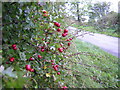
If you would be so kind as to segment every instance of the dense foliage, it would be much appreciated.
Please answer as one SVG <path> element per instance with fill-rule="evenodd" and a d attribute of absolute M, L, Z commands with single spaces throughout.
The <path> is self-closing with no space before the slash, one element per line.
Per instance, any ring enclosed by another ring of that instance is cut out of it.
<path fill-rule="evenodd" d="M 57 14 L 47 10 L 48 9 L 50 4 L 48 3 L 3 3 L 3 65 L 5 65 L 5 68 L 11 69 L 14 68 L 13 70 L 21 75 L 24 75 L 24 77 L 29 77 L 36 83 L 33 83 L 31 87 L 33 86 L 42 87 L 63 87 L 61 83 L 64 79 L 65 75 L 64 76 L 65 72 L 63 69 L 67 62 L 64 58 L 66 55 L 66 51 L 69 47 L 73 38 L 69 33 L 67 29 L 61 24 L 62 22 L 62 16 L 57 17 Z M 9 76 L 16 77 L 17 77 L 17 75 L 11 75 Z M 4 72 L 6 74 L 7 72 L 8 71 Z M 29 81 L 30 80 L 26 81 L 29 82 Z"/>
<path fill-rule="evenodd" d="M 77 34 L 76 32 L 72 32 L 68 29 L 66 29 L 66 23 L 70 23 L 65 21 L 64 16 L 66 13 L 62 11 L 61 6 L 64 6 L 64 3 L 50 3 L 52 2 L 43 3 L 45 2 L 35 3 L 10 2 L 8 3 L 2 3 L 3 12 L 2 23 L 3 27 L 2 28 L 3 35 L 2 42 L 2 51 L 3 49 L 2 58 L 2 64 L 0 67 L 0 78 L 2 69 L 2 85 L 4 89 L 4 87 L 11 88 L 68 88 L 86 88 L 84 87 L 91 88 L 89 87 L 96 88 L 112 87 L 114 88 L 118 87 L 117 78 L 118 78 L 117 73 L 118 73 L 117 66 L 117 59 L 106 54 L 104 55 L 108 57 L 101 56 L 100 58 L 101 53 L 98 50 L 97 55 L 92 55 L 95 51 L 92 51 L 94 47 L 90 51 L 90 46 L 82 45 L 82 43 L 76 47 L 74 44 L 74 39 Z M 83 52 L 77 52 L 79 48 Z M 108 59 L 109 56 L 113 59 Z M 78 55 L 81 54 L 81 56 Z"/>

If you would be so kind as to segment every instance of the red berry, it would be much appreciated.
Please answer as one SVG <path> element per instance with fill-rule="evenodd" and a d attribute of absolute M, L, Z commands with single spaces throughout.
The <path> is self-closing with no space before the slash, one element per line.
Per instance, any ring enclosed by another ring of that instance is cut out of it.
<path fill-rule="evenodd" d="M 55 63 L 52 63 L 52 65 L 55 65 Z"/>
<path fill-rule="evenodd" d="M 65 28 L 64 33 L 68 33 L 68 30 L 66 29 Z"/>
<path fill-rule="evenodd" d="M 56 73 L 59 75 L 62 73 L 58 72 Z"/>
<path fill-rule="evenodd" d="M 50 44 L 50 42 L 46 42 L 46 44 Z"/>
<path fill-rule="evenodd" d="M 64 41 L 71 41 L 68 39 L 66 40 Z"/>
<path fill-rule="evenodd" d="M 53 70 L 58 71 L 58 68 L 56 67 L 53 68 L 55 69 Z"/>
<path fill-rule="evenodd" d="M 60 44 L 61 47 L 64 45 Z"/>
<path fill-rule="evenodd" d="M 60 65 L 56 65 L 54 66 L 58 68 L 59 66 Z"/>
<path fill-rule="evenodd" d="M 63 33 L 62 36 L 64 37 L 69 34 L 66 33 Z"/>
<path fill-rule="evenodd" d="M 41 39 L 44 41 L 46 39 Z"/>
<path fill-rule="evenodd" d="M 62 88 L 69 88 L 67 86 L 63 86 Z"/>
<path fill-rule="evenodd" d="M 33 61 L 35 59 L 32 57 L 30 57 L 29 60 Z"/>
<path fill-rule="evenodd" d="M 43 14 L 44 18 L 45 17 L 49 16 L 47 14 Z"/>
<path fill-rule="evenodd" d="M 58 48 L 59 52 L 63 52 L 63 48 Z"/>
<path fill-rule="evenodd" d="M 41 49 L 42 52 L 44 52 L 44 49 Z"/>
<path fill-rule="evenodd" d="M 65 49 L 67 48 L 63 47 L 61 48 Z"/>
<path fill-rule="evenodd" d="M 13 44 L 12 46 L 13 48 L 16 47 L 16 44 Z"/>
<path fill-rule="evenodd" d="M 13 50 L 17 50 L 17 47 L 13 47 Z"/>
<path fill-rule="evenodd" d="M 55 26 L 60 27 L 60 24 L 58 22 L 54 22 L 54 24 Z"/>
<path fill-rule="evenodd" d="M 42 56 L 40 55 L 38 55 L 38 58 L 42 59 Z"/>
<path fill-rule="evenodd" d="M 43 11 L 43 13 L 47 13 L 47 11 Z"/>
<path fill-rule="evenodd" d="M 51 62 L 54 62 L 54 60 L 51 60 Z"/>
<path fill-rule="evenodd" d="M 69 47 L 71 43 L 68 43 L 68 45 Z"/>
<path fill-rule="evenodd" d="M 9 62 L 6 62 L 6 64 L 9 64 Z"/>
<path fill-rule="evenodd" d="M 44 49 L 44 46 L 41 46 L 41 49 Z"/>
<path fill-rule="evenodd" d="M 74 39 L 72 38 L 68 39 L 70 40 Z"/>
<path fill-rule="evenodd" d="M 62 30 L 59 28 L 56 30 L 59 32 Z"/>
<path fill-rule="evenodd" d="M 30 72 L 34 72 L 34 69 L 29 69 Z"/>
<path fill-rule="evenodd" d="M 25 66 L 26 70 L 30 70 L 31 68 L 31 66 L 29 65 L 27 65 Z"/>
<path fill-rule="evenodd" d="M 12 56 L 9 60 L 11 61 L 9 62 L 12 62 L 16 59 L 13 57 Z"/>

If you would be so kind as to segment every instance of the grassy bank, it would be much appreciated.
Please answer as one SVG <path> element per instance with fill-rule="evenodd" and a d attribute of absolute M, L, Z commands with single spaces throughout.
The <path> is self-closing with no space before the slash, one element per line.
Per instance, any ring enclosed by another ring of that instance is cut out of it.
<path fill-rule="evenodd" d="M 114 32 L 116 30 L 114 29 L 108 29 L 103 31 L 99 31 L 97 30 L 92 26 L 83 26 L 75 25 L 74 23 L 73 27 L 75 27 L 79 29 L 81 29 L 95 33 L 98 33 L 107 35 L 115 37 L 120 37 L 120 35 L 119 34 Z"/>
<path fill-rule="evenodd" d="M 74 44 L 69 51 L 73 53 L 82 52 L 84 52 L 84 55 L 80 54 L 81 55 L 71 56 L 69 59 L 69 69 L 71 69 L 72 70 L 69 73 L 69 75 L 72 75 L 71 79 L 68 75 L 68 78 L 65 80 L 69 87 L 84 88 L 99 88 L 118 87 L 117 80 L 118 74 L 117 76 L 118 70 L 118 58 L 109 54 L 105 52 L 99 48 L 91 44 L 81 41 L 77 39 L 74 42 Z M 68 69 L 68 66 L 67 67 Z"/>

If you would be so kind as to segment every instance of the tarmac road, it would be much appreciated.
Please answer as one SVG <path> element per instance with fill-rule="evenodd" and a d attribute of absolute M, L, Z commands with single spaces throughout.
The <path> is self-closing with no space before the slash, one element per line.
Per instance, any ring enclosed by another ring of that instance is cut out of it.
<path fill-rule="evenodd" d="M 89 34 L 85 34 L 83 37 L 79 36 L 78 38 L 82 40 L 90 43 L 99 47 L 105 51 L 119 58 L 120 58 L 120 50 L 118 45 L 120 44 L 120 38 L 109 36 L 103 34 L 93 33 L 91 34 L 93 35 Z M 76 28 L 71 27 L 67 27 L 72 30 Z"/>

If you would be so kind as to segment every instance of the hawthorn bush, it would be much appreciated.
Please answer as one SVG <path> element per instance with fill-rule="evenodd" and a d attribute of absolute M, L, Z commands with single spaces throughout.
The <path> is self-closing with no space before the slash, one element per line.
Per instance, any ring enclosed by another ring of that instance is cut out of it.
<path fill-rule="evenodd" d="M 53 12 L 49 10 L 49 12 L 47 6 L 51 5 L 48 3 L 42 3 L 42 5 L 37 3 L 25 3 L 17 2 L 9 3 L 3 3 L 3 28 L 3 39 L 2 37 L 3 45 L 3 59 L 2 64 L 6 69 L 6 71 L 3 71 L 3 73 L 15 78 L 19 78 L 20 79 L 16 79 L 17 84 L 12 84 L 11 86 L 11 82 L 15 82 L 15 80 L 4 75 L 3 78 L 3 87 L 26 87 L 47 88 L 45 87 L 54 88 L 67 88 L 66 84 L 63 83 L 65 77 L 66 72 L 64 69 L 68 61 L 65 58 L 67 54 L 66 52 L 67 50 L 70 46 L 72 42 L 73 37 L 69 32 L 69 31 L 64 25 L 62 20 L 63 18 L 62 16 L 58 18 L 56 13 Z"/>
<path fill-rule="evenodd" d="M 50 2 L 32 3 L 13 2 L 11 3 L 2 3 L 2 31 L 3 35 L 2 40 L 2 62 L 0 68 L 0 77 L 2 77 L 2 87 L 5 88 L 87 88 L 106 88 L 110 87 L 114 88 L 118 87 L 117 79 L 118 80 L 117 58 L 109 58 L 113 56 L 107 54 L 103 55 L 100 53 L 103 53 L 93 46 L 86 44 L 80 43 L 79 39 L 77 42 L 73 39 L 76 37 L 85 35 L 90 32 L 80 34 L 78 29 L 76 32 L 66 28 L 70 23 L 66 22 L 63 15 L 67 14 L 62 11 L 62 13 L 56 11 L 52 9 L 56 9 Z M 59 3 L 56 4 L 59 5 Z M 97 55 L 92 55 L 95 54 Z"/>

